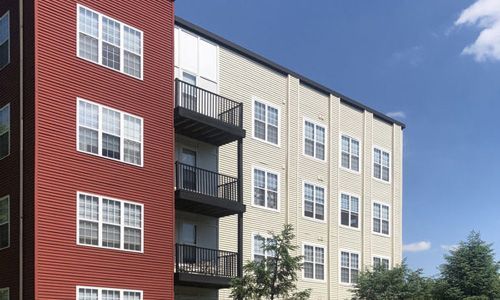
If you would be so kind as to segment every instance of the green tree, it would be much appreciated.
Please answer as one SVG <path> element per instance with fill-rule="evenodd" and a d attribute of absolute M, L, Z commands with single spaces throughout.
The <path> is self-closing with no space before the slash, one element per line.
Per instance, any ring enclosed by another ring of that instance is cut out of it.
<path fill-rule="evenodd" d="M 432 299 L 431 295 L 432 287 L 432 280 L 422 276 L 422 270 L 412 271 L 404 261 L 401 265 L 389 270 L 382 267 L 377 267 L 372 270 L 368 269 L 360 273 L 357 284 L 352 291 L 354 294 L 353 300 L 399 300 L 410 299 L 421 300 Z"/>
<path fill-rule="evenodd" d="M 264 251 L 271 255 L 259 261 L 255 261 L 247 262 L 243 268 L 243 277 L 233 279 L 231 283 L 231 296 L 233 299 L 246 300 L 275 299 L 292 300 L 304 300 L 309 299 L 311 290 L 297 291 L 297 274 L 302 268 L 302 256 L 294 256 L 290 255 L 298 248 L 291 243 L 295 237 L 292 225 L 286 224 L 280 234 L 275 234 L 271 233 L 272 238 L 268 241 L 264 242 Z"/>
<path fill-rule="evenodd" d="M 448 255 L 445 255 L 445 263 L 440 266 L 441 278 L 437 281 L 433 296 L 437 299 L 496 299 L 500 297 L 499 289 L 500 291 L 499 273 L 499 265 L 495 258 L 494 251 L 491 245 L 482 240 L 478 232 L 472 231 L 466 240 L 459 243 L 458 247 L 450 251 Z"/>

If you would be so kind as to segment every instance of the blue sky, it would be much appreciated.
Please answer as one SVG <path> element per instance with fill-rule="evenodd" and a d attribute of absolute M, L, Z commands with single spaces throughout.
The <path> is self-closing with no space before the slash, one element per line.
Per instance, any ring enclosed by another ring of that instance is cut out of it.
<path fill-rule="evenodd" d="M 423 268 L 426 274 L 436 274 L 446 248 L 465 238 L 472 229 L 479 230 L 486 241 L 494 243 L 500 255 L 500 188 L 500 131 L 496 127 L 499 123 L 500 99 L 500 0 L 383 0 L 367 1 L 321 0 L 309 1 L 287 0 L 176 0 L 176 14 L 188 20 L 383 112 L 396 112 L 395 117 L 406 122 L 404 164 L 404 242 L 410 251 L 404 253 L 411 267 Z"/>

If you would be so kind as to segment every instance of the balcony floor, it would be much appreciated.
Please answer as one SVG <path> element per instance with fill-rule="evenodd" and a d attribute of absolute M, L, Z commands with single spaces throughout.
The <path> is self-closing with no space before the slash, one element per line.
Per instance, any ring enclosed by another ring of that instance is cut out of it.
<path fill-rule="evenodd" d="M 236 201 L 207 195 L 187 190 L 180 189 L 175 191 L 176 209 L 184 211 L 191 212 L 215 217 L 219 218 L 239 213 L 244 213 L 246 209 L 245 205 Z"/>

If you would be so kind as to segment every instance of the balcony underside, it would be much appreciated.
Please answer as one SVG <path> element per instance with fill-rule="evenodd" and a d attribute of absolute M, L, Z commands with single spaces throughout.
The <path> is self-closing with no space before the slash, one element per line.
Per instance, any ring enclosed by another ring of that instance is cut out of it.
<path fill-rule="evenodd" d="M 245 137 L 245 130 L 240 127 L 230 124 L 218 119 L 181 107 L 176 107 L 174 111 L 174 118 L 176 133 L 184 135 L 216 146 L 220 146 L 237 140 Z"/>
<path fill-rule="evenodd" d="M 174 276 L 175 285 L 190 286 L 194 287 L 215 288 L 229 288 L 230 284 L 231 278 L 225 277 L 198 274 L 184 273 L 175 273 Z"/>
<path fill-rule="evenodd" d="M 244 213 L 246 210 L 245 205 L 236 201 L 203 194 L 187 190 L 178 190 L 175 192 L 176 200 L 176 209 L 184 211 L 196 213 L 211 216 L 218 218 L 240 213 Z"/>

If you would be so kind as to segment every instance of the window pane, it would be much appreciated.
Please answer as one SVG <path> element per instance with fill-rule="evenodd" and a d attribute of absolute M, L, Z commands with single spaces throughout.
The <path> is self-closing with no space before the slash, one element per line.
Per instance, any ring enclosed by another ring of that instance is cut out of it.
<path fill-rule="evenodd" d="M 10 19 L 10 14 L 5 14 L 0 20 L 0 44 L 5 42 L 10 38 L 9 34 L 10 28 L 10 24 L 9 17 Z"/>
<path fill-rule="evenodd" d="M 347 268 L 341 268 L 341 282 L 344 283 L 348 283 L 350 282 L 349 269 Z"/>
<path fill-rule="evenodd" d="M 325 159 L 325 155 L 324 150 L 325 152 L 325 146 L 322 144 L 316 144 L 317 148 L 316 146 L 316 158 L 323 160 Z"/>
<path fill-rule="evenodd" d="M 138 165 L 141 165 L 142 162 L 141 157 L 141 143 L 133 141 L 128 140 L 124 140 L 124 161 Z"/>
<path fill-rule="evenodd" d="M 254 241 L 253 246 L 254 254 L 264 255 L 264 247 L 265 239 L 261 236 L 257 235 L 255 236 L 254 237 Z"/>
<path fill-rule="evenodd" d="M 382 170 L 382 180 L 387 181 L 389 181 L 389 169 L 387 167 L 383 167 Z"/>
<path fill-rule="evenodd" d="M 305 262 L 303 266 L 304 268 L 304 276 L 305 278 L 309 278 L 313 279 L 314 277 L 314 264 L 309 262 Z"/>
<path fill-rule="evenodd" d="M 119 136 L 121 132 L 120 128 L 121 124 L 120 120 L 121 116 L 119 112 L 105 108 L 103 108 L 102 111 L 102 129 L 107 133 L 114 135 Z"/>
<path fill-rule="evenodd" d="M 104 17 L 102 19 L 102 35 L 103 41 L 104 41 L 111 44 L 116 46 L 120 46 L 120 24 L 108 18 Z"/>
<path fill-rule="evenodd" d="M 374 224 L 374 232 L 380 233 L 381 232 L 380 225 L 381 227 L 380 220 L 381 219 L 375 219 L 373 220 Z"/>
<path fill-rule="evenodd" d="M 261 206 L 265 206 L 265 190 L 260 188 L 256 188 L 258 187 L 254 188 L 254 204 Z"/>
<path fill-rule="evenodd" d="M 309 184 L 304 184 L 304 197 L 306 201 L 314 201 L 314 186 Z"/>
<path fill-rule="evenodd" d="M 80 220 L 79 223 L 79 243 L 89 245 L 93 245 L 97 246 L 98 244 L 98 224 L 97 222 L 93 222 Z"/>
<path fill-rule="evenodd" d="M 111 225 L 105 224 L 103 224 L 102 229 L 103 230 L 102 235 L 102 247 L 120 248 L 120 226 Z"/>
<path fill-rule="evenodd" d="M 325 143 L 325 130 L 324 128 L 320 126 L 316 126 L 316 141 L 319 143 L 324 145 Z"/>
<path fill-rule="evenodd" d="M 389 222 L 384 220 L 382 222 L 382 234 L 384 234 L 388 235 L 389 233 Z"/>
<path fill-rule="evenodd" d="M 306 121 L 305 124 L 305 138 L 307 139 L 314 140 L 314 133 L 315 125 L 312 123 Z"/>
<path fill-rule="evenodd" d="M 258 169 L 254 170 L 254 186 L 257 187 L 261 188 L 265 188 L 265 171 L 257 170 Z"/>
<path fill-rule="evenodd" d="M 80 288 L 78 292 L 78 300 L 98 300 L 98 290 L 96 289 L 92 289 Z"/>
<path fill-rule="evenodd" d="M 127 139 L 133 140 L 138 142 L 142 142 L 142 123 L 140 119 L 126 114 L 124 114 L 124 137 Z"/>
<path fill-rule="evenodd" d="M 278 189 L 278 185 L 277 176 L 276 174 L 268 173 L 267 175 L 267 179 L 268 189 L 272 191 L 277 191 Z"/>
<path fill-rule="evenodd" d="M 141 298 L 141 294 L 138 292 L 125 292 L 123 293 L 124 299 L 122 300 L 140 300 Z"/>
<path fill-rule="evenodd" d="M 123 31 L 124 29 L 124 46 L 125 50 L 130 51 L 136 54 L 140 55 L 142 54 L 141 43 L 142 38 L 140 32 L 131 28 L 127 26 L 124 26 Z"/>
<path fill-rule="evenodd" d="M 381 166 L 376 164 L 374 166 L 374 177 L 377 178 L 381 179 Z"/>
<path fill-rule="evenodd" d="M 97 38 L 98 36 L 98 15 L 95 13 L 91 11 L 81 7 L 79 9 L 79 28 L 80 32 L 82 32 L 86 34 Z"/>
<path fill-rule="evenodd" d="M 358 157 L 359 155 L 359 142 L 355 140 L 351 140 L 352 149 L 351 154 Z"/>
<path fill-rule="evenodd" d="M 268 125 L 268 139 L 267 139 L 270 143 L 277 144 L 278 144 L 278 127 L 272 126 L 273 125 Z"/>
<path fill-rule="evenodd" d="M 351 213 L 351 219 L 350 226 L 356 228 L 358 228 L 359 224 L 359 218 L 357 213 Z"/>
<path fill-rule="evenodd" d="M 307 217 L 314 217 L 314 212 L 313 214 L 314 207 L 314 203 L 309 201 L 305 201 L 304 204 L 304 215 Z"/>
<path fill-rule="evenodd" d="M 357 284 L 358 278 L 358 270 L 351 270 L 351 283 L 355 284 L 356 282 Z"/>
<path fill-rule="evenodd" d="M 98 154 L 98 133 L 97 131 L 82 127 L 79 127 L 79 150 L 81 151 L 88 152 L 96 154 Z"/>
<path fill-rule="evenodd" d="M 359 212 L 359 199 L 355 197 L 351 197 L 351 212 L 355 212 L 355 213 Z"/>
<path fill-rule="evenodd" d="M 341 163 L 342 167 L 346 168 L 350 168 L 349 154 L 343 152 L 341 155 Z"/>
<path fill-rule="evenodd" d="M 382 206 L 381 207 L 381 213 L 382 211 L 381 215 L 382 219 L 387 220 L 389 219 L 389 207 L 384 205 Z"/>
<path fill-rule="evenodd" d="M 107 43 L 102 42 L 102 64 L 108 67 L 112 68 L 116 70 L 120 70 L 120 48 Z"/>
<path fill-rule="evenodd" d="M 324 280 L 324 265 L 320 265 L 316 264 L 316 274 L 315 278 L 319 280 Z"/>
<path fill-rule="evenodd" d="M 304 150 L 306 155 L 313 156 L 314 156 L 314 142 L 312 140 L 306 139 L 305 142 L 305 146 L 304 144 L 305 149 Z"/>
<path fill-rule="evenodd" d="M 351 159 L 351 169 L 355 171 L 359 171 L 359 157 L 352 156 Z"/>
<path fill-rule="evenodd" d="M 118 226 L 121 222 L 121 204 L 120 202 L 107 199 L 103 199 L 102 203 L 103 207 L 102 210 L 103 218 L 103 222 L 114 224 L 118 224 Z"/>
<path fill-rule="evenodd" d="M 277 209 L 277 194 L 276 192 L 268 191 L 267 195 L 268 197 L 267 202 L 268 200 L 268 204 L 267 207 L 273 209 Z"/>
<path fill-rule="evenodd" d="M 309 262 L 314 262 L 314 247 L 306 245 L 304 247 L 304 261 Z"/>
<path fill-rule="evenodd" d="M 374 211 L 373 212 L 373 217 L 376 218 L 380 218 L 381 214 L 380 213 L 380 205 L 378 204 L 374 204 L 373 207 Z"/>
<path fill-rule="evenodd" d="M 98 39 L 94 38 L 83 33 L 79 33 L 79 56 L 83 58 L 88 59 L 92 61 L 97 63 L 98 61 Z"/>
<path fill-rule="evenodd" d="M 120 138 L 115 136 L 103 133 L 102 150 L 102 155 L 108 157 L 116 159 L 120 159 Z"/>
<path fill-rule="evenodd" d="M 256 138 L 263 139 L 265 140 L 265 123 L 261 122 L 262 121 L 255 120 L 255 122 L 254 133 Z"/>
<path fill-rule="evenodd" d="M 87 219 L 88 220 L 93 221 L 97 221 L 99 220 L 98 205 L 98 198 L 93 196 L 85 195 L 81 194 L 80 196 L 79 194 L 79 218 Z"/>
<path fill-rule="evenodd" d="M 357 254 L 351 253 L 351 269 L 358 269 L 359 267 L 359 255 Z"/>
<path fill-rule="evenodd" d="M 349 253 L 345 252 L 341 252 L 341 266 L 343 267 L 347 267 L 348 269 L 350 265 L 349 260 Z"/>
<path fill-rule="evenodd" d="M 389 163 L 390 159 L 389 158 L 389 154 L 387 152 L 383 152 L 382 155 L 382 165 L 385 167 L 389 167 Z"/>
<path fill-rule="evenodd" d="M 267 116 L 267 120 L 268 124 L 272 125 L 276 127 L 278 126 L 278 111 L 277 109 L 272 107 L 268 107 Z"/>
<path fill-rule="evenodd" d="M 141 58 L 139 55 L 131 53 L 125 50 L 124 55 L 124 72 L 127 74 L 140 78 L 141 76 Z"/>
<path fill-rule="evenodd" d="M 347 196 L 349 195 L 343 194 L 341 196 L 341 209 L 343 210 L 347 210 L 348 212 L 350 204 L 349 203 L 349 198 L 351 197 Z"/>
<path fill-rule="evenodd" d="M 316 187 L 316 202 L 320 204 L 324 204 L 324 189 L 320 187 Z"/>
<path fill-rule="evenodd" d="M 141 243 L 142 245 L 141 236 L 141 230 L 139 229 L 129 228 L 125 228 L 124 231 L 124 248 L 128 250 L 141 251 Z"/>
<path fill-rule="evenodd" d="M 348 137 L 344 136 L 342 136 L 342 142 L 341 140 L 342 145 L 341 148 L 342 146 L 342 151 L 345 152 L 350 153 L 350 139 Z"/>
<path fill-rule="evenodd" d="M 347 226 L 349 226 L 349 213 L 348 211 L 342 210 L 341 213 L 341 224 Z"/>
<path fill-rule="evenodd" d="M 255 102 L 254 111 L 254 115 L 255 119 L 265 123 L 266 121 L 265 115 L 266 113 L 266 107 L 264 104 L 257 102 Z"/>
<path fill-rule="evenodd" d="M 140 228 L 142 227 L 142 210 L 141 206 L 127 203 L 124 203 L 124 225 L 127 226 L 135 227 Z"/>
<path fill-rule="evenodd" d="M 98 129 L 98 120 L 99 110 L 98 106 L 84 101 L 79 101 L 78 114 L 79 121 L 79 125 L 80 125 L 93 129 Z"/>
<path fill-rule="evenodd" d="M 120 293 L 119 291 L 107 290 L 102 290 L 102 300 L 120 300 Z"/>
<path fill-rule="evenodd" d="M 378 149 L 374 149 L 374 163 L 377 164 L 381 164 L 381 151 Z"/>
<path fill-rule="evenodd" d="M 324 205 L 322 204 L 316 204 L 316 219 L 323 220 L 324 220 Z"/>

